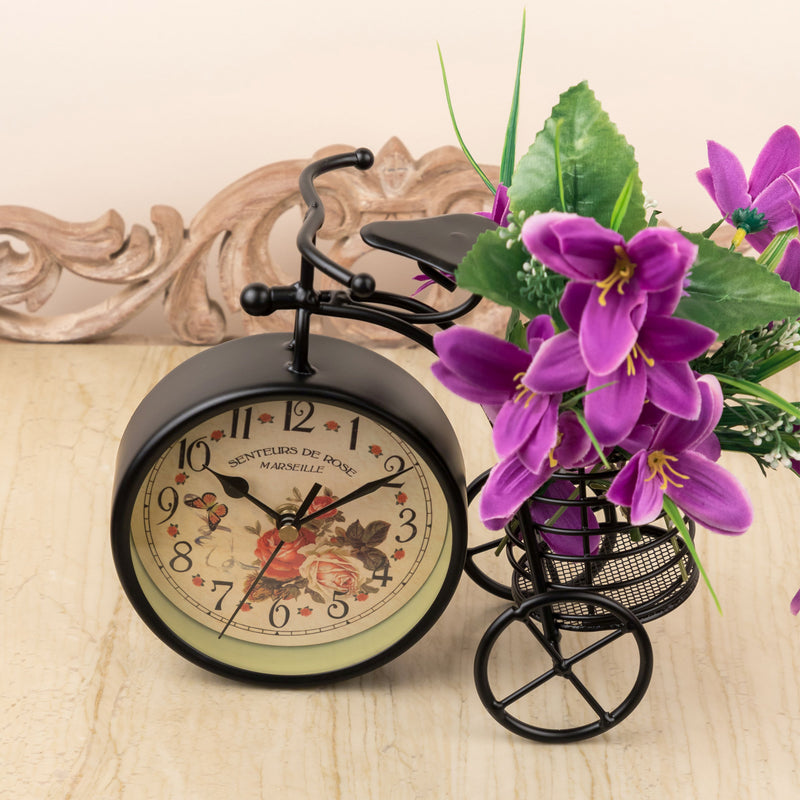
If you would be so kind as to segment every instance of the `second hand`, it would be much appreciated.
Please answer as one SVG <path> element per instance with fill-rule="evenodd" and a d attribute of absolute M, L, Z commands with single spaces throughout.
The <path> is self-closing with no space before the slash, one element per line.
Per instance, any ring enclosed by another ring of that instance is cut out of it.
<path fill-rule="evenodd" d="M 287 540 L 294 540 L 297 534 L 297 530 L 303 517 L 321 488 L 321 484 L 315 483 L 296 512 L 291 522 L 280 527 L 279 532 L 281 539 L 251 585 L 246 592 L 220 633 L 217 639 L 221 639 L 258 584 L 265 574 Z M 275 523 L 280 523 L 278 518 Z"/>

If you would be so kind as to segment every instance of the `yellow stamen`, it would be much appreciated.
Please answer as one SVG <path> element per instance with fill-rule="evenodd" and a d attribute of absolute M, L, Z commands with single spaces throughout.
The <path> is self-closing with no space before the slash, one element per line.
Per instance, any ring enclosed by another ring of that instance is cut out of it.
<path fill-rule="evenodd" d="M 647 366 L 652 367 L 654 366 L 654 359 L 647 356 L 639 344 L 637 342 L 626 358 L 627 376 L 632 376 L 636 374 L 635 364 L 634 360 L 637 356 L 641 357 Z"/>
<path fill-rule="evenodd" d="M 558 447 L 562 440 L 564 435 L 562 431 L 558 431 L 556 443 L 553 448 L 550 449 L 549 454 L 549 464 L 552 469 L 558 466 L 558 462 L 554 455 L 554 450 Z"/>
<path fill-rule="evenodd" d="M 527 408 L 536 393 L 531 390 L 522 384 L 521 380 L 525 373 L 521 372 L 514 376 L 514 380 L 516 381 L 515 389 L 519 390 L 517 394 L 513 399 L 515 403 L 519 401 L 528 394 L 527 398 L 525 401 L 525 408 Z"/>
<path fill-rule="evenodd" d="M 668 484 L 672 484 L 677 488 L 682 488 L 683 484 L 676 482 L 672 476 L 687 480 L 689 476 L 679 473 L 673 468 L 669 462 L 678 461 L 677 457 L 668 455 L 662 450 L 650 452 L 647 458 L 647 464 L 651 471 L 650 475 L 645 480 L 646 483 L 658 475 L 662 478 L 661 491 L 666 490 Z M 667 475 L 667 469 L 672 475 Z"/>
<path fill-rule="evenodd" d="M 608 277 L 601 281 L 597 282 L 597 287 L 602 289 L 598 302 L 602 306 L 606 306 L 606 296 L 611 289 L 616 285 L 618 294 L 622 295 L 624 292 L 624 288 L 630 281 L 634 273 L 636 265 L 630 260 L 627 254 L 622 246 L 618 245 L 613 247 L 618 257 L 611 273 Z"/>
<path fill-rule="evenodd" d="M 742 242 L 745 238 L 748 232 L 745 228 L 739 227 L 736 231 L 733 238 L 732 242 L 732 246 L 735 250 Z"/>

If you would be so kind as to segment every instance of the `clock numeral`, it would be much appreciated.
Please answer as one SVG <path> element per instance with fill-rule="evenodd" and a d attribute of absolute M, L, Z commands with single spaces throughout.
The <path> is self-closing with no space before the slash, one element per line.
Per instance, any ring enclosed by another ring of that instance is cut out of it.
<path fill-rule="evenodd" d="M 284 431 L 309 433 L 314 430 L 313 426 L 309 427 L 305 427 L 305 423 L 309 421 L 314 412 L 314 404 L 309 401 L 300 401 L 296 403 L 290 400 L 286 402 L 286 410 L 284 422 Z M 292 425 L 293 417 L 302 417 Z"/>
<path fill-rule="evenodd" d="M 388 574 L 389 570 L 389 566 L 388 561 L 384 564 L 382 569 L 373 571 L 372 580 L 381 580 L 381 586 L 382 588 L 386 586 L 388 582 L 393 581 L 393 577 Z"/>
<path fill-rule="evenodd" d="M 189 542 L 183 541 L 175 542 L 174 549 L 176 556 L 169 561 L 169 565 L 172 570 L 179 573 L 183 573 L 189 571 L 192 567 L 192 561 L 188 556 L 192 550 L 192 546 Z"/>
<path fill-rule="evenodd" d="M 401 456 L 393 455 L 388 457 L 384 463 L 385 468 L 389 472 L 401 472 L 406 468 L 405 461 Z M 390 482 L 383 485 L 386 487 L 398 489 L 401 489 L 404 484 L 403 482 Z M 398 464 L 397 468 L 393 470 L 392 466 L 395 462 Z"/>
<path fill-rule="evenodd" d="M 233 581 L 225 581 L 213 580 L 213 586 L 211 590 L 212 592 L 216 592 L 218 586 L 226 586 L 227 588 L 222 594 L 215 606 L 215 610 L 219 611 L 226 596 L 231 590 L 233 586 Z"/>
<path fill-rule="evenodd" d="M 159 525 L 169 520 L 175 512 L 179 504 L 179 499 L 177 491 L 172 487 L 168 486 L 163 488 L 159 493 L 157 500 L 158 507 L 163 511 L 167 512 L 167 516 L 158 522 Z"/>
<path fill-rule="evenodd" d="M 351 435 L 350 439 L 349 448 L 352 451 L 356 450 L 360 417 L 356 417 L 351 420 Z"/>
<path fill-rule="evenodd" d="M 185 438 L 180 441 L 178 459 L 178 469 L 184 469 L 187 465 L 192 470 L 196 472 L 203 470 L 209 465 L 211 457 L 210 449 L 203 436 L 188 444 Z"/>
<path fill-rule="evenodd" d="M 235 438 L 250 439 L 250 427 L 252 416 L 252 406 L 245 409 L 233 408 L 232 414 L 230 438 Z M 241 410 L 244 412 L 243 417 L 241 434 L 239 430 L 240 414 Z"/>
<path fill-rule="evenodd" d="M 289 608 L 281 602 L 282 598 L 279 597 L 273 604 L 270 609 L 269 616 L 269 622 L 272 627 L 279 629 L 285 627 L 289 620 L 290 616 Z"/>
<path fill-rule="evenodd" d="M 343 619 L 349 612 L 349 605 L 343 600 L 338 599 L 336 598 L 347 596 L 347 592 L 334 591 L 334 599 L 327 609 L 328 616 L 334 619 Z"/>
<path fill-rule="evenodd" d="M 405 520 L 405 515 L 410 513 L 410 518 L 402 523 L 400 527 L 406 527 L 410 528 L 410 534 L 405 538 L 403 538 L 399 535 L 395 536 L 395 540 L 399 543 L 405 543 L 414 539 L 417 533 L 417 527 L 413 524 L 416 517 L 416 512 L 410 508 L 404 508 L 400 511 L 399 515 L 401 519 Z"/>

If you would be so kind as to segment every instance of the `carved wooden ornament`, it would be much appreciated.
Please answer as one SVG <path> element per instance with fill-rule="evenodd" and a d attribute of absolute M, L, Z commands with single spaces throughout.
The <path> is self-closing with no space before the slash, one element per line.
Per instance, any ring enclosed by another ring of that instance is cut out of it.
<path fill-rule="evenodd" d="M 161 295 L 167 320 L 177 340 L 192 344 L 213 345 L 229 335 L 225 313 L 243 317 L 245 332 L 291 329 L 288 311 L 255 320 L 242 313 L 238 299 L 242 286 L 257 280 L 273 286 L 293 283 L 298 277 L 299 254 L 288 264 L 277 264 L 270 248 L 271 238 L 278 219 L 293 209 L 304 210 L 297 183 L 300 172 L 312 160 L 354 148 L 334 145 L 317 152 L 310 161 L 295 160 L 272 163 L 243 177 L 213 197 L 185 229 L 180 213 L 169 206 L 156 205 L 151 210 L 152 231 L 135 223 L 126 236 L 124 220 L 113 209 L 92 223 L 68 223 L 31 208 L 0 205 L 0 294 L 0 337 L 35 342 L 86 341 L 109 335 Z M 333 259 L 349 268 L 369 250 L 359 236 L 362 225 L 378 219 L 427 217 L 451 212 L 483 210 L 491 206 L 492 197 L 457 147 L 439 147 L 415 161 L 397 138 L 392 138 L 376 156 L 375 165 L 369 171 L 344 170 L 320 177 L 317 186 L 325 204 L 326 220 L 318 240 Z M 84 280 L 120 287 L 109 298 L 77 312 L 47 316 L 45 306 L 56 288 L 64 269 Z M 395 335 L 379 329 L 357 328 L 347 320 L 317 320 L 326 331 L 379 343 L 398 343 Z M 483 305 L 472 315 L 473 324 L 492 329 L 497 310 Z M 452 305 L 452 298 L 440 287 L 430 287 L 423 298 L 433 306 Z M 208 295 L 208 273 L 218 269 L 224 309 Z M 414 262 L 404 261 L 409 291 L 413 291 Z M 496 182 L 498 168 L 486 167 L 485 172 Z M 474 315 L 485 315 L 484 326 Z M 321 276 L 320 288 L 329 286 Z M 376 273 L 380 288 L 384 279 Z"/>

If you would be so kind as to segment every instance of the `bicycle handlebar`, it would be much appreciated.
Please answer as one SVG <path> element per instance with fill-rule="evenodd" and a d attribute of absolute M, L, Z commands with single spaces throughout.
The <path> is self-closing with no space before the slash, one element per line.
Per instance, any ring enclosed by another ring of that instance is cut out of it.
<path fill-rule="evenodd" d="M 367 299 L 374 293 L 376 286 L 374 277 L 367 273 L 353 273 L 330 259 L 315 246 L 315 238 L 324 221 L 325 213 L 321 199 L 314 185 L 315 179 L 324 173 L 346 167 L 354 167 L 361 170 L 369 169 L 374 162 L 374 154 L 366 148 L 360 148 L 353 152 L 331 156 L 312 163 L 303 170 L 299 179 L 299 189 L 308 209 L 297 236 L 297 247 L 307 261 L 322 272 L 350 289 L 352 295 L 358 299 Z"/>

